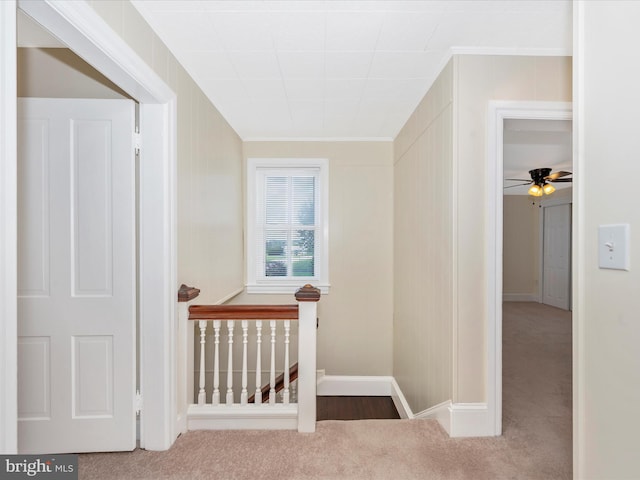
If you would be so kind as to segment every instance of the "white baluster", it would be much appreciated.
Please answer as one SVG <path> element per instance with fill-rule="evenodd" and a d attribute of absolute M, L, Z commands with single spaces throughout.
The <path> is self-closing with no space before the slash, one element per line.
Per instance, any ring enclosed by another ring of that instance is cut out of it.
<path fill-rule="evenodd" d="M 199 382 L 198 405 L 204 405 L 206 400 L 205 395 L 205 354 L 206 332 L 207 320 L 200 320 L 198 324 L 199 324 L 200 334 L 200 363 Z"/>
<path fill-rule="evenodd" d="M 212 404 L 217 407 L 220 403 L 219 378 L 219 352 L 220 336 L 221 320 L 213 320 L 214 334 L 214 364 L 213 383 Z"/>
<path fill-rule="evenodd" d="M 247 386 L 247 360 L 248 338 L 248 320 L 242 320 L 241 323 L 243 335 L 243 353 L 242 376 L 241 405 L 246 405 L 248 397 Z"/>
<path fill-rule="evenodd" d="M 290 397 L 289 386 L 290 388 L 290 377 L 289 354 L 290 332 L 290 320 L 284 320 L 285 338 L 285 343 L 284 347 L 285 349 L 284 382 L 284 386 L 283 403 L 288 406 Z"/>
<path fill-rule="evenodd" d="M 254 396 L 254 400 L 255 404 L 262 404 L 262 395 L 261 388 L 262 384 L 261 375 L 261 359 L 262 327 L 262 321 L 258 320 L 256 323 L 257 338 L 256 343 L 257 343 L 256 350 L 257 350 L 256 357 L 256 390 Z"/>
<path fill-rule="evenodd" d="M 234 401 L 233 394 L 233 342 L 234 320 L 227 320 L 228 338 L 228 347 L 227 382 L 226 405 L 232 405 Z"/>
<path fill-rule="evenodd" d="M 270 375 L 269 404 L 276 404 L 275 385 L 275 356 L 276 334 L 276 321 L 272 320 L 270 321 L 271 335 L 271 352 Z"/>

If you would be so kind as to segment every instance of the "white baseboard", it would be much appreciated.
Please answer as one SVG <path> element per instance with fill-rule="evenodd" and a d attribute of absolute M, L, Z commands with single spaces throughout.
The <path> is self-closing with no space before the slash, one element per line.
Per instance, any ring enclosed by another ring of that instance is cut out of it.
<path fill-rule="evenodd" d="M 528 293 L 503 293 L 503 302 L 539 302 L 539 298 L 538 294 Z"/>
<path fill-rule="evenodd" d="M 391 396 L 397 411 L 399 415 L 402 419 L 409 419 L 414 418 L 414 415 L 409 404 L 394 377 L 390 377 L 391 379 L 391 386 L 392 392 Z"/>
<path fill-rule="evenodd" d="M 436 419 L 451 437 L 474 437 L 495 436 L 494 427 L 489 414 L 489 410 L 486 403 L 459 403 L 455 404 L 450 401 L 446 401 L 418 413 L 414 414 L 409 404 L 394 377 L 390 376 L 341 376 L 325 375 L 318 378 L 317 395 L 322 396 L 391 396 L 395 406 L 401 418 L 408 419 Z"/>
<path fill-rule="evenodd" d="M 266 404 L 264 405 L 234 405 L 230 406 L 222 405 L 218 406 L 206 405 L 190 405 L 187 416 L 188 430 L 298 430 L 298 409 L 297 404 L 284 405 L 278 404 L 274 406 Z"/>
<path fill-rule="evenodd" d="M 450 405 L 449 409 L 450 413 L 450 428 L 448 431 L 451 437 L 478 437 L 495 436 L 494 426 L 492 424 L 487 403 L 457 403 Z"/>
<path fill-rule="evenodd" d="M 345 376 L 325 375 L 318 379 L 317 386 L 317 396 L 393 396 L 392 385 L 393 377 L 387 376 Z"/>
<path fill-rule="evenodd" d="M 401 418 L 408 419 L 436 419 L 451 437 L 475 437 L 494 436 L 495 432 L 486 403 L 453 403 L 446 401 L 415 414 L 411 408 L 394 377 L 390 376 L 345 376 L 323 375 L 317 381 L 317 396 L 390 396 Z M 187 426 L 188 430 L 259 429 L 297 429 L 297 404 L 284 405 L 279 404 L 274 407 L 267 405 L 232 406 L 190 405 L 187 416 Z"/>

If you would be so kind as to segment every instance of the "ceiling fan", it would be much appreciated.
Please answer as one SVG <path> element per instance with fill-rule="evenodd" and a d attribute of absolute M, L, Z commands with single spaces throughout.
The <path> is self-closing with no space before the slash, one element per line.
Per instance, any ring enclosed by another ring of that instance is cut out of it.
<path fill-rule="evenodd" d="M 536 197 L 553 193 L 557 189 L 550 183 L 572 182 L 572 178 L 562 178 L 572 174 L 572 172 L 562 171 L 551 173 L 552 168 L 540 168 L 530 170 L 531 180 L 519 179 L 504 179 L 508 181 L 515 181 L 526 182 L 505 187 L 503 188 L 511 188 L 526 185 L 531 185 L 528 191 L 529 194 Z"/>

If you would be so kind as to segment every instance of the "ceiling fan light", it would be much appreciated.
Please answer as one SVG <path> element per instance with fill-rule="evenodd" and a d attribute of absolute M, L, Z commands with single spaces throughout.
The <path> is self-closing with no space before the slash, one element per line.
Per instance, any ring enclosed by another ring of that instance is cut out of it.
<path fill-rule="evenodd" d="M 547 183 L 543 185 L 542 189 L 544 192 L 544 194 L 548 195 L 552 194 L 556 190 L 554 186 L 548 183 Z"/>
<path fill-rule="evenodd" d="M 538 185 L 535 184 L 531 186 L 528 191 L 529 195 L 536 196 L 534 197 L 539 197 L 543 195 L 543 189 Z"/>

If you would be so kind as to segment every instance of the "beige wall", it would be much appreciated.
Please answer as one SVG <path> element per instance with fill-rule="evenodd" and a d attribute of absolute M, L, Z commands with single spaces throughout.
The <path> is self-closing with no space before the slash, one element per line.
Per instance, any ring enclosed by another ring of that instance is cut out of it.
<path fill-rule="evenodd" d="M 510 295 L 538 295 L 540 262 L 540 209 L 537 203 L 533 204 L 531 195 L 504 195 L 503 200 L 503 293 L 508 300 Z"/>
<path fill-rule="evenodd" d="M 453 191 L 452 186 L 452 81 L 453 63 L 449 62 L 399 134 L 394 144 L 394 183 L 394 375 L 415 414 L 451 398 L 452 298 L 453 259 L 452 234 Z"/>
<path fill-rule="evenodd" d="M 637 193 L 640 175 L 638 106 L 640 102 L 640 63 L 636 46 L 640 43 L 640 2 L 586 2 L 575 4 L 579 11 L 575 28 L 583 34 L 576 46 L 576 71 L 577 151 L 574 217 L 579 225 L 575 232 L 574 335 L 574 433 L 576 457 L 574 476 L 581 479 L 640 479 L 640 460 L 638 456 L 638 432 L 640 428 L 640 351 L 640 212 Z M 598 225 L 630 223 L 630 271 L 598 269 Z"/>
<path fill-rule="evenodd" d="M 395 169 L 394 322 L 394 373 L 413 410 L 420 411 L 447 400 L 459 403 L 485 402 L 486 289 L 487 270 L 484 261 L 487 249 L 485 244 L 486 194 L 483 181 L 486 177 L 487 127 L 488 101 L 493 100 L 543 101 L 571 101 L 571 59 L 563 57 L 461 56 L 454 56 L 405 125 L 394 142 Z"/>
<path fill-rule="evenodd" d="M 242 208 L 242 144 L 241 140 L 128 0 L 99 0 L 88 2 L 97 12 L 177 94 L 178 219 L 178 282 L 201 288 L 200 303 L 214 303 L 243 285 Z"/>
<path fill-rule="evenodd" d="M 17 57 L 18 81 L 18 97 L 70 98 L 92 98 L 109 99 L 130 98 L 127 94 L 70 50 L 65 48 L 18 48 Z"/>
<path fill-rule="evenodd" d="M 482 179 L 486 178 L 487 126 L 487 109 L 489 100 L 548 101 L 571 101 L 571 59 L 566 57 L 484 56 L 461 55 L 454 57 L 454 171 L 458 172 L 453 186 L 457 193 L 455 218 L 456 240 L 455 246 L 457 269 L 454 281 L 455 302 L 454 335 L 456 342 L 454 354 L 454 402 L 485 402 L 485 363 L 486 297 L 485 280 L 487 276 L 484 260 L 487 249 L 485 243 L 486 193 Z"/>
<path fill-rule="evenodd" d="M 329 257 L 330 293 L 322 297 L 319 304 L 318 355 L 318 368 L 332 375 L 392 375 L 392 227 L 393 183 L 392 144 L 388 142 L 245 142 L 244 147 L 245 157 L 310 158 L 329 158 Z M 244 294 L 233 301 L 241 303 L 292 303 L 293 295 L 264 295 Z"/>
<path fill-rule="evenodd" d="M 572 187 L 556 190 L 550 197 L 546 196 L 541 199 L 535 199 L 528 195 L 504 195 L 503 200 L 503 289 L 504 299 L 508 301 L 513 299 L 521 301 L 523 294 L 528 302 L 531 296 L 538 297 L 541 278 L 541 257 L 540 233 L 542 211 L 539 206 L 541 202 L 565 199 L 570 202 L 572 194 Z"/>
<path fill-rule="evenodd" d="M 128 0 L 87 1 L 102 17 L 166 83 L 177 95 L 177 167 L 178 281 L 176 293 L 180 284 L 184 283 L 202 289 L 198 304 L 214 304 L 243 286 L 242 141 L 132 5 Z M 186 399 L 179 395 L 178 412 L 186 411 Z M 178 351 L 178 359 L 184 358 L 184 352 Z"/>

